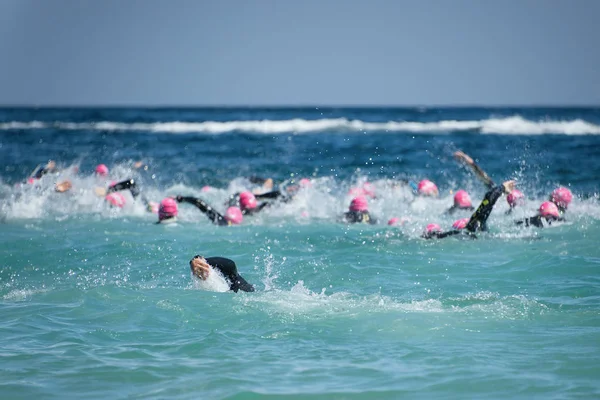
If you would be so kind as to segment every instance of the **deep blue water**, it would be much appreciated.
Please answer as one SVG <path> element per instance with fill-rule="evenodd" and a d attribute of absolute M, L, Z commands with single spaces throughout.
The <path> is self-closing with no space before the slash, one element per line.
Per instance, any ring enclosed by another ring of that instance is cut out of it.
<path fill-rule="evenodd" d="M 0 109 L 0 312 L 1 398 L 295 398 L 385 399 L 394 398 L 600 398 L 600 249 L 600 184 L 600 109 L 580 108 L 313 108 Z M 169 226 L 155 225 L 156 217 L 128 195 L 124 209 L 109 209 L 93 188 L 109 183 L 92 175 L 99 162 L 110 167 L 110 181 L 136 177 L 145 196 L 154 201 L 177 194 L 201 196 L 221 211 L 229 194 L 250 187 L 247 176 L 273 177 L 277 187 L 306 176 L 314 182 L 290 203 L 276 205 L 236 227 L 217 227 L 191 206 L 180 205 L 179 223 Z M 490 230 L 475 240 L 424 240 L 420 236 L 424 226 L 433 221 L 448 229 L 454 219 L 469 215 L 445 216 L 455 190 L 466 189 L 477 204 L 486 192 L 482 184 L 451 156 L 459 148 L 469 154 L 498 183 L 515 177 L 528 202 L 509 217 L 505 199 L 500 199 L 489 220 Z M 191 280 L 187 261 L 197 253 L 234 258 L 242 275 L 259 289 L 254 293 L 229 293 L 219 280 L 203 284 Z M 551 190 L 562 184 L 575 194 L 565 223 L 543 229 L 516 229 L 513 220 L 532 215 Z M 368 203 L 381 224 L 347 226 L 336 219 L 349 205 L 348 189 L 367 181 L 375 186 L 377 197 Z M 427 178 L 438 184 L 440 199 L 417 199 L 388 185 L 392 180 Z M 35 166 L 55 159 L 61 170 L 31 184 L 22 184 Z M 74 188 L 66 193 L 53 192 L 54 182 L 70 179 Z M 405 217 L 405 225 L 390 227 L 385 223 L 390 217 Z M 146 168 L 132 169 L 133 162 L 142 160 Z"/>

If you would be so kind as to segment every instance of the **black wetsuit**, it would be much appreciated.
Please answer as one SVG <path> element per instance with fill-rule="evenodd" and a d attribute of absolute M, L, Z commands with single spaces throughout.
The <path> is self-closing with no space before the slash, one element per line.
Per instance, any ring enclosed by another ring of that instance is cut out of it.
<path fill-rule="evenodd" d="M 136 183 L 135 179 L 129 179 L 117 183 L 111 186 L 107 189 L 107 193 L 111 193 L 120 191 L 125 190 L 129 190 L 135 201 L 141 193 L 141 192 Z M 141 195 L 140 199 L 147 208 L 151 202 L 143 195 Z"/>
<path fill-rule="evenodd" d="M 504 187 L 501 185 L 489 190 L 485 195 L 480 205 L 471 217 L 464 230 L 453 230 L 445 232 L 434 232 L 426 233 L 422 236 L 427 239 L 434 238 L 443 238 L 449 236 L 460 234 L 466 234 L 473 238 L 477 237 L 473 233 L 487 230 L 486 222 L 496 202 L 504 192 Z"/>
<path fill-rule="evenodd" d="M 516 221 L 516 225 L 523 225 L 527 227 L 534 226 L 539 228 L 543 228 L 547 224 L 548 226 L 555 222 L 562 222 L 566 220 L 561 217 L 556 217 L 552 216 L 544 217 L 540 215 L 536 216 L 527 218 L 522 220 Z"/>
<path fill-rule="evenodd" d="M 371 216 L 368 211 L 349 211 L 345 213 L 343 217 L 345 222 L 350 223 L 361 223 L 376 224 L 377 220 Z"/>
<path fill-rule="evenodd" d="M 39 179 L 43 176 L 49 173 L 57 171 L 56 170 L 56 168 L 52 169 L 48 169 L 44 167 L 40 168 L 31 176 L 31 177 L 35 179 Z"/>
<path fill-rule="evenodd" d="M 240 194 L 242 193 L 235 193 L 234 195 L 230 196 L 228 203 L 229 206 L 235 206 L 240 208 L 242 212 L 243 215 L 253 215 L 259 212 L 264 208 L 270 204 L 268 202 L 264 202 L 260 204 L 257 205 L 257 207 L 251 209 L 247 208 L 242 208 L 240 202 Z M 259 198 L 257 194 L 254 198 Z"/>
<path fill-rule="evenodd" d="M 233 260 L 222 257 L 209 257 L 205 259 L 208 264 L 215 269 L 219 270 L 227 279 L 229 281 L 230 289 L 236 293 L 240 290 L 247 292 L 254 292 L 255 290 L 254 286 L 250 284 L 238 273 L 236 264 Z M 197 255 L 194 258 L 201 257 Z M 190 265 L 191 267 L 191 260 Z"/>
<path fill-rule="evenodd" d="M 140 195 L 140 191 L 136 184 L 135 179 L 130 179 L 128 180 L 122 181 L 110 186 L 107 190 L 107 193 L 111 193 L 120 191 L 125 190 L 129 190 L 133 198 L 136 199 Z"/>
<path fill-rule="evenodd" d="M 212 223 L 216 225 L 223 226 L 231 225 L 231 223 L 221 214 L 215 210 L 200 198 L 193 197 L 177 196 L 176 199 L 178 203 L 184 202 L 189 203 L 194 205 L 209 218 Z"/>

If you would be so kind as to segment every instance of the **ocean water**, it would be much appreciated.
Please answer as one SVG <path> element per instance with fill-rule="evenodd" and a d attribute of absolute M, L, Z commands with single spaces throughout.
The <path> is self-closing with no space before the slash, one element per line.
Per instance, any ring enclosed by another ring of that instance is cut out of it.
<path fill-rule="evenodd" d="M 600 118 L 599 108 L 310 108 L 76 108 L 0 108 L 0 398 L 176 399 L 393 399 L 397 398 L 582 399 L 600 398 Z M 217 227 L 192 206 L 181 204 L 178 224 L 156 225 L 157 216 L 127 194 L 124 209 L 110 209 L 93 188 L 134 176 L 146 197 L 155 201 L 178 194 L 200 196 L 222 212 L 229 194 L 252 187 L 249 176 L 272 177 L 277 188 L 309 177 L 312 182 L 292 202 L 276 204 L 238 226 Z M 528 201 L 510 216 L 505 198 L 499 200 L 488 222 L 491 229 L 474 240 L 422 240 L 423 226 L 434 222 L 449 230 L 453 220 L 469 215 L 444 216 L 456 189 L 466 189 L 477 204 L 486 188 L 451 156 L 459 148 L 469 154 L 497 183 L 514 178 Z M 233 293 L 213 274 L 208 282 L 195 282 L 187 264 L 196 253 L 235 259 L 241 274 L 258 289 L 253 293 Z M 575 194 L 564 223 L 543 229 L 515 227 L 513 220 L 533 215 L 552 189 L 562 184 Z M 379 224 L 347 225 L 337 221 L 350 202 L 349 188 L 371 182 L 377 196 L 368 202 Z M 441 190 L 439 199 L 415 198 L 408 188 L 393 185 L 401 179 L 432 179 Z M 24 183 L 33 169 L 52 158 L 60 169 L 31 184 Z M 107 180 L 93 176 L 94 167 L 101 162 L 111 169 Z M 73 190 L 56 194 L 54 183 L 70 178 Z M 403 225 L 387 226 L 390 217 L 402 218 Z M 143 161 L 143 168 L 132 168 L 135 161 Z"/>

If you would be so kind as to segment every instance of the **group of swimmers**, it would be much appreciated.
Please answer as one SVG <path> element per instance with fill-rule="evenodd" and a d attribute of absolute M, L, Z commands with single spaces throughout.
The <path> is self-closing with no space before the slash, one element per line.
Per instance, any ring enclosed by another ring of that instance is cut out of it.
<path fill-rule="evenodd" d="M 121 191 L 128 190 L 135 200 L 140 199 L 148 210 L 158 215 L 158 224 L 169 224 L 177 221 L 179 210 L 179 204 L 186 203 L 194 206 L 205 215 L 214 225 L 225 226 L 242 224 L 245 216 L 254 215 L 271 206 L 274 201 L 291 202 L 299 191 L 312 185 L 311 179 L 304 178 L 282 190 L 273 190 L 273 183 L 272 179 L 251 178 L 250 182 L 261 185 L 262 191 L 255 193 L 251 191 L 244 191 L 230 196 L 225 213 L 220 213 L 200 197 L 178 195 L 174 197 L 168 197 L 157 203 L 150 201 L 141 193 L 135 179 L 129 179 L 119 182 L 113 182 L 106 188 L 95 188 L 96 195 L 104 197 L 111 207 L 123 207 L 126 201 Z M 446 215 L 453 215 L 459 210 L 473 212 L 470 217 L 456 220 L 452 225 L 452 229 L 445 231 L 436 223 L 431 223 L 426 226 L 421 237 L 425 239 L 439 239 L 457 235 L 463 235 L 470 238 L 476 238 L 476 233 L 487 230 L 487 220 L 497 201 L 502 195 L 506 195 L 509 206 L 508 214 L 524 203 L 525 195 L 516 188 L 516 182 L 510 179 L 497 186 L 493 181 L 471 157 L 460 151 L 454 153 L 455 158 L 470 168 L 488 189 L 480 205 L 475 209 L 472 204 L 469 194 L 464 190 L 459 190 L 455 193 L 453 205 L 446 211 Z M 219 271 L 229 282 L 231 291 L 254 291 L 254 287 L 246 282 L 239 274 L 234 261 L 220 257 L 206 257 L 196 256 L 189 262 L 193 275 L 205 281 L 210 272 L 210 267 Z M 549 199 L 541 204 L 536 215 L 515 222 L 516 225 L 542 227 L 563 220 L 568 207 L 572 200 L 572 193 L 568 188 L 558 187 L 550 194 Z M 353 224 L 358 223 L 375 224 L 379 221 L 370 214 L 368 206 L 368 198 L 376 198 L 372 184 L 366 183 L 359 187 L 352 188 L 349 193 L 353 197 L 346 212 L 339 217 L 342 222 Z M 438 187 L 430 180 L 424 179 L 417 183 L 413 181 L 403 181 L 399 183 L 409 186 L 417 197 L 439 197 Z M 28 183 L 32 183 L 43 176 L 56 171 L 56 164 L 51 161 L 44 166 L 37 168 L 28 179 Z M 65 192 L 72 189 L 71 181 L 66 180 L 55 185 L 56 192 Z M 107 178 L 109 171 L 107 165 L 101 164 L 95 168 L 95 175 Z M 388 225 L 399 225 L 404 221 L 395 217 L 389 219 Z M 143 165 L 137 162 L 134 168 L 139 168 Z"/>

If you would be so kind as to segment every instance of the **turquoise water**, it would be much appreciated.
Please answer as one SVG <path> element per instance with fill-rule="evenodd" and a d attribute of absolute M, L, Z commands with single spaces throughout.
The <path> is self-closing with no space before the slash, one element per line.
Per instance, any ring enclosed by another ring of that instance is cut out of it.
<path fill-rule="evenodd" d="M 600 398 L 600 209 L 597 197 L 600 143 L 596 134 L 489 134 L 448 131 L 416 135 L 413 131 L 357 133 L 346 128 L 316 133 L 213 133 L 131 132 L 59 127 L 68 111 L 18 118 L 21 114 L 6 111 L 5 123 L 51 120 L 50 127 L 8 128 L 0 131 L 2 160 L 2 202 L 0 292 L 1 398 L 134 398 L 223 399 L 287 398 L 308 399 L 480 398 Z M 90 172 L 99 161 L 105 161 L 117 180 L 138 173 L 145 193 L 153 199 L 181 193 L 202 196 L 220 209 L 228 194 L 244 185 L 247 170 L 283 181 L 293 174 L 313 177 L 313 186 L 301 192 L 295 202 L 278 205 L 236 227 L 216 227 L 191 206 L 181 206 L 177 225 L 155 225 L 156 217 L 130 200 L 123 210 L 109 209 L 90 192 L 98 182 Z M 466 188 L 477 203 L 486 191 L 476 179 L 452 160 L 451 152 L 459 147 L 478 157 L 481 165 L 498 181 L 516 175 L 529 202 L 513 216 L 506 216 L 507 203 L 501 198 L 489 221 L 491 231 L 474 240 L 424 240 L 419 237 L 425 224 L 436 221 L 447 229 L 455 218 L 441 215 L 453 200 L 450 191 Z M 201 284 L 192 280 L 187 263 L 194 254 L 234 258 L 242 275 L 258 289 L 253 293 L 230 293 L 217 277 Z M 575 196 L 564 224 L 545 229 L 515 229 L 513 219 L 531 215 L 557 183 L 570 186 Z M 338 224 L 335 219 L 348 205 L 347 188 L 368 179 L 376 186 L 378 197 L 369 204 L 381 223 L 373 226 Z M 401 176 L 434 178 L 440 187 L 441 198 L 407 201 L 411 194 L 390 189 L 385 180 Z M 64 172 L 47 176 L 34 185 L 15 186 L 32 168 L 50 158 L 57 159 Z M 52 183 L 65 177 L 73 179 L 74 189 L 66 194 L 53 193 Z M 149 170 L 141 173 L 131 170 L 131 162 L 143 154 Z M 308 111 L 283 109 L 281 118 L 309 118 Z M 403 226 L 389 227 L 385 222 L 391 215 L 409 219 Z M 557 112 L 548 116 L 567 125 L 569 115 Z M 275 117 L 250 110 L 249 121 Z M 215 110 L 212 118 L 225 120 L 230 110 Z M 586 122 L 596 127 L 593 109 Z M 216 187 L 210 192 L 199 191 L 207 183 Z M 523 118 L 532 118 L 530 109 L 522 111 Z M 158 113 L 158 121 L 171 121 Z"/>

